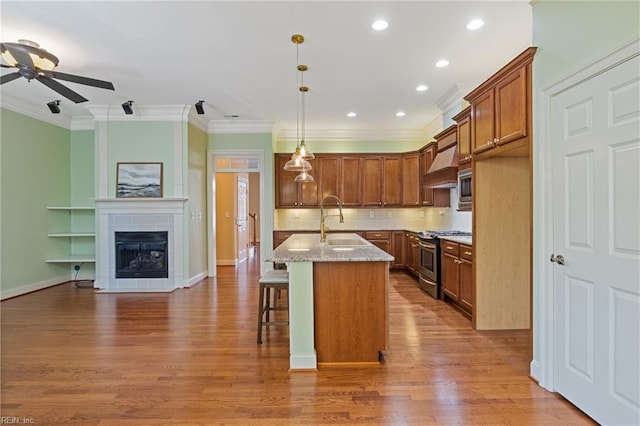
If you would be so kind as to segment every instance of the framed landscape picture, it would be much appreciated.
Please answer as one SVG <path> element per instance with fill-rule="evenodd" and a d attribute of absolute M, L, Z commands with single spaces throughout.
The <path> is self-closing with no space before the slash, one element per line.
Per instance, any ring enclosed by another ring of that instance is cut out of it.
<path fill-rule="evenodd" d="M 131 163 L 117 162 L 117 179 L 116 198 L 161 198 L 163 193 L 162 170 L 163 163 L 140 162 L 136 163 Z"/>

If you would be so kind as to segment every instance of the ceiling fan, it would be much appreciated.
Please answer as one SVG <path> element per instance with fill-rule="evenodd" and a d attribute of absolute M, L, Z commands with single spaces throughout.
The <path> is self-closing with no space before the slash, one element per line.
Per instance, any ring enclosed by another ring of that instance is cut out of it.
<path fill-rule="evenodd" d="M 18 71 L 0 76 L 0 84 L 5 84 L 18 78 L 23 77 L 30 81 L 35 79 L 65 97 L 76 103 L 89 101 L 81 95 L 53 79 L 65 80 L 71 82 L 105 89 L 114 90 L 114 85 L 110 82 L 54 71 L 59 61 L 57 57 L 43 49 L 37 43 L 27 40 L 18 40 L 18 43 L 0 43 L 1 56 L 5 63 L 0 64 L 3 68 L 18 68 Z"/>

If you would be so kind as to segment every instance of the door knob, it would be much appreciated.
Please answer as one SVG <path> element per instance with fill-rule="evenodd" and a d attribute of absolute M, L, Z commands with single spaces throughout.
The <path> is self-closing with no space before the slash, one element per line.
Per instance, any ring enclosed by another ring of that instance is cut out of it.
<path fill-rule="evenodd" d="M 550 261 L 558 264 L 564 266 L 565 264 L 565 260 L 563 256 L 561 255 L 554 256 L 554 254 L 551 254 Z"/>

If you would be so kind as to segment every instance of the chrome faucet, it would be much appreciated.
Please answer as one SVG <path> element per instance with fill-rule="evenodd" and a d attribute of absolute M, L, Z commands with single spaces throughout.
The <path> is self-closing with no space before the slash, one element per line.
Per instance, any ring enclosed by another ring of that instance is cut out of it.
<path fill-rule="evenodd" d="M 321 200 L 320 205 L 320 242 L 326 242 L 326 237 L 325 222 L 327 217 L 335 216 L 339 216 L 340 223 L 344 223 L 344 218 L 342 210 L 342 202 L 337 196 L 333 195 L 327 195 Z M 329 198 L 336 199 L 339 211 L 339 214 L 332 214 L 324 215 L 324 205 L 323 207 L 324 201 Z"/>

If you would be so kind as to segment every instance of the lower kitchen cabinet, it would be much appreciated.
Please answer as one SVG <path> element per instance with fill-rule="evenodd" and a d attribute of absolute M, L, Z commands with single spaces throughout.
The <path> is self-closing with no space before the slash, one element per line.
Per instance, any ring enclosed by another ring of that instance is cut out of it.
<path fill-rule="evenodd" d="M 420 253 L 419 242 L 418 238 L 417 233 L 413 232 L 406 232 L 405 236 L 406 248 L 406 257 L 405 261 L 407 270 L 412 274 L 417 277 L 419 275 L 420 265 Z"/>
<path fill-rule="evenodd" d="M 390 233 L 389 231 L 366 231 L 364 238 L 382 250 L 390 254 L 391 254 Z"/>
<path fill-rule="evenodd" d="M 441 247 L 441 264 L 442 270 L 441 277 L 442 281 L 443 299 L 450 302 L 468 316 L 471 317 L 473 310 L 473 286 L 472 263 L 472 247 L 467 245 L 453 242 L 448 240 L 443 239 L 440 241 Z"/>
<path fill-rule="evenodd" d="M 391 255 L 394 256 L 394 260 L 390 265 L 392 269 L 405 269 L 405 231 L 393 231 L 391 235 Z"/>

